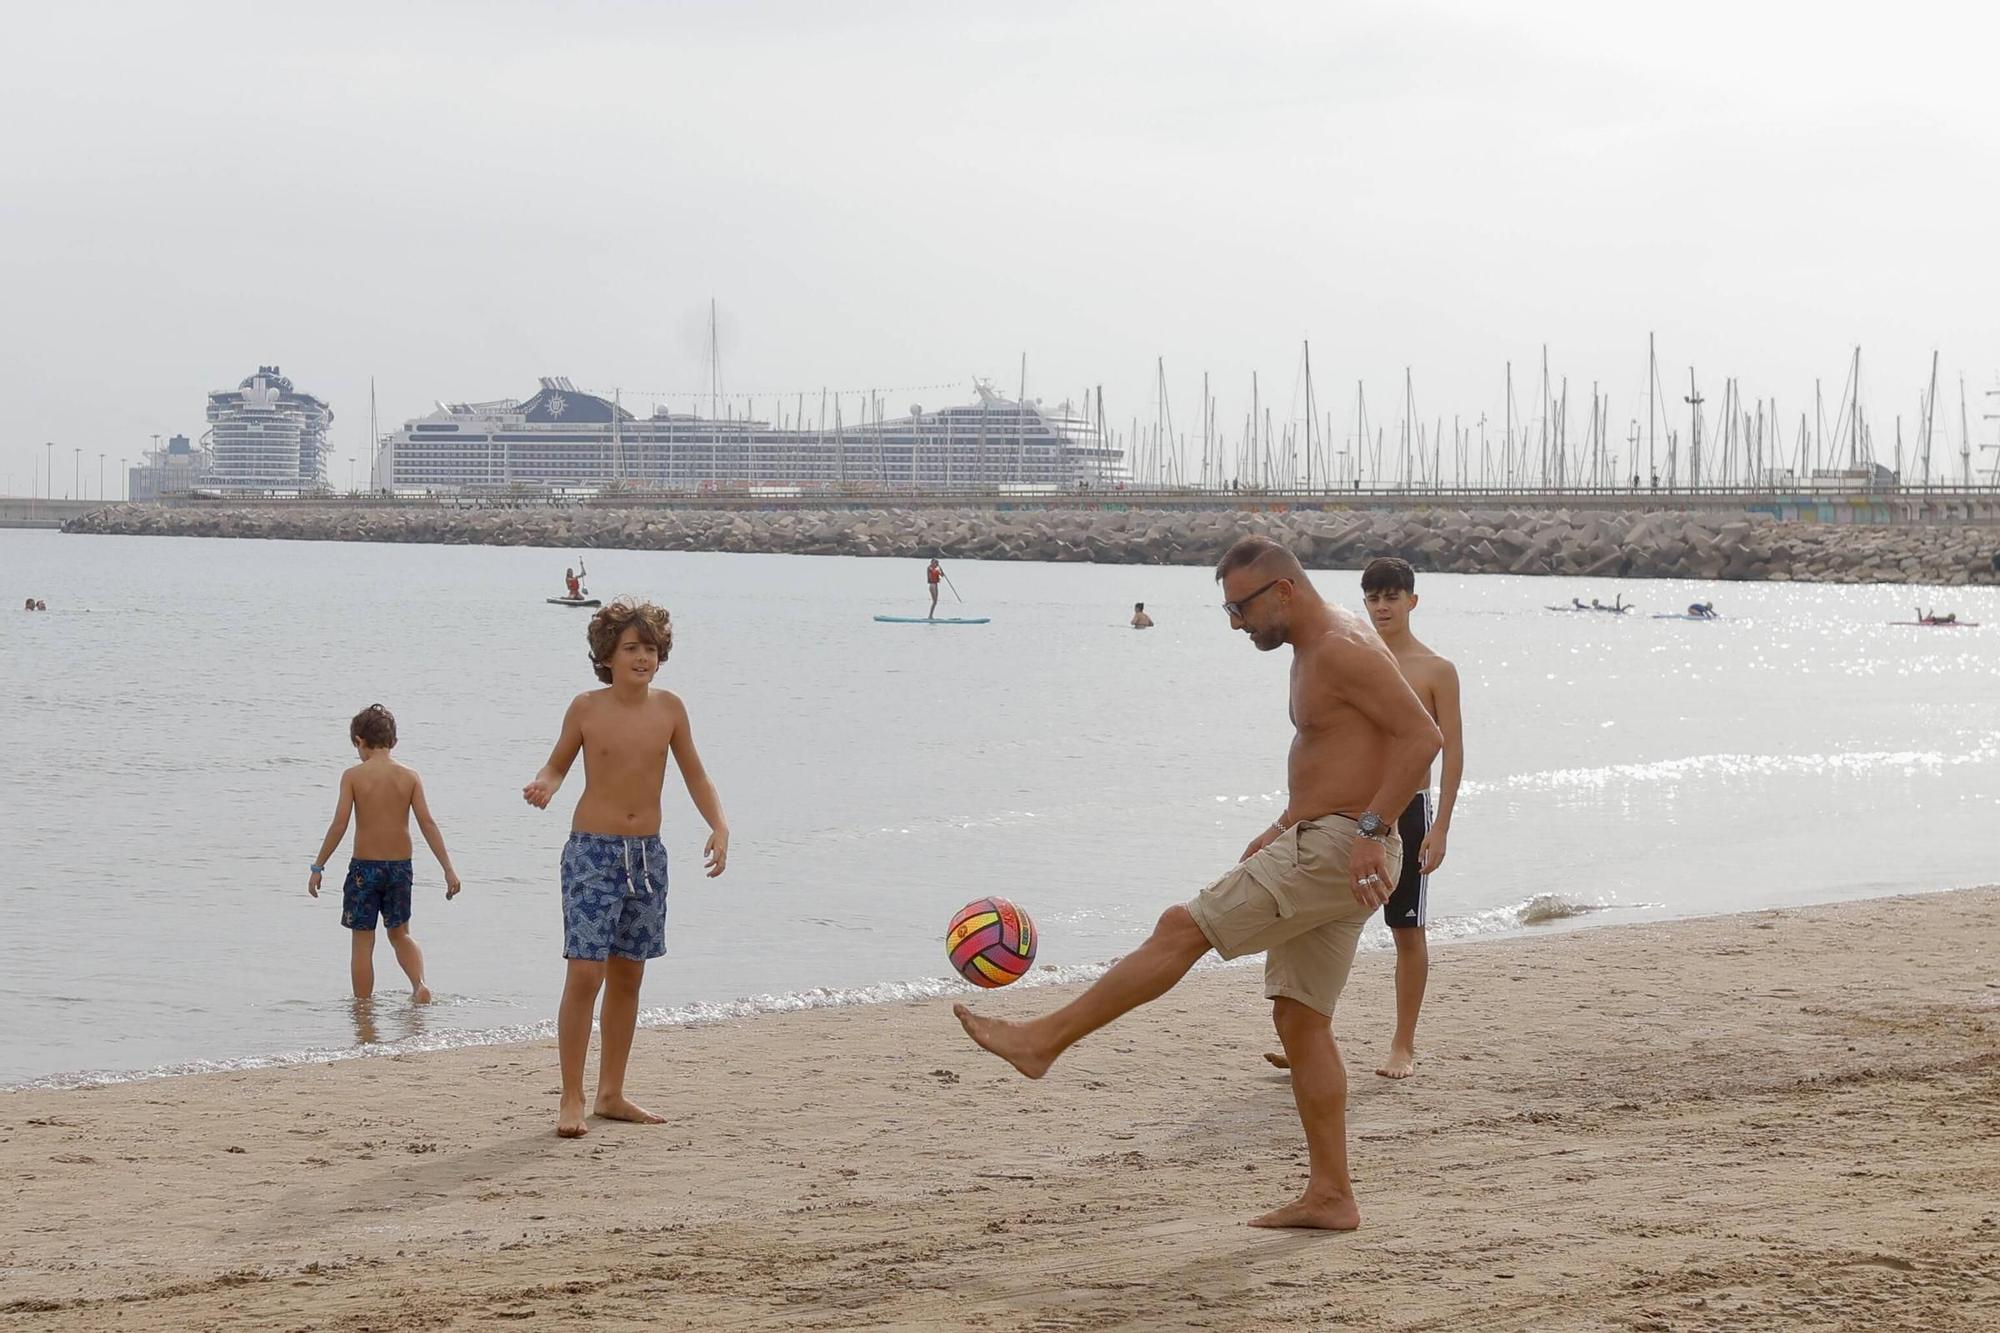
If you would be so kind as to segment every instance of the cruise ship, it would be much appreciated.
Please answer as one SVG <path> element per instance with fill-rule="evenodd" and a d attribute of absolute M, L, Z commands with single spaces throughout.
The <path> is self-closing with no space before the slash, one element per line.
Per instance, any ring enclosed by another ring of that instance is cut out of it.
<path fill-rule="evenodd" d="M 866 411 L 861 422 L 843 419 L 773 424 L 769 419 L 676 413 L 662 407 L 640 417 L 612 399 L 580 390 L 564 377 L 545 377 L 529 399 L 446 404 L 383 438 L 376 474 L 393 489 L 456 493 L 581 490 L 627 487 L 693 493 L 776 487 L 800 491 L 1069 489 L 1118 483 L 1127 477 L 1121 450 L 1108 446 L 1097 421 L 1071 403 L 1047 409 L 1038 400 L 1010 401 L 979 380 L 973 404 L 930 411 L 915 406 L 896 418 Z"/>
<path fill-rule="evenodd" d="M 325 401 L 298 390 L 276 365 L 261 366 L 234 389 L 211 391 L 207 403 L 209 470 L 200 483 L 203 487 L 228 490 L 316 489 L 325 485 L 329 430 L 334 416 Z"/>

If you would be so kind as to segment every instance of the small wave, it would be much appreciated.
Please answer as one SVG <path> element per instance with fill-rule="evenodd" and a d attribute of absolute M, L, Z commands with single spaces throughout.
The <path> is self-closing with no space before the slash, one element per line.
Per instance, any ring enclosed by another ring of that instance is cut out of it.
<path fill-rule="evenodd" d="M 1501 937 L 1520 933 L 1524 929 L 1604 912 L 1653 910 L 1660 905 L 1651 903 L 1587 902 L 1552 893 L 1539 893 L 1515 904 L 1493 908 L 1465 916 L 1441 918 L 1427 928 L 1433 939 L 1474 940 Z"/>
<path fill-rule="evenodd" d="M 131 1071 L 92 1070 L 55 1074 L 0 1087 L 0 1092 L 66 1090 L 199 1074 L 237 1072 L 551 1040 L 556 1035 L 554 1020 L 486 1028 L 427 1032 L 396 1040 L 338 1047 L 308 1047 L 287 1052 L 218 1060 L 190 1060 Z M 639 1026 L 652 1029 L 700 1026 L 773 1014 L 976 995 L 984 992 L 955 977 L 935 977 L 843 988 L 821 988 L 777 994 L 760 994 L 719 1001 L 701 1001 L 640 1011 Z M 1433 938 L 1463 940 L 1499 937 L 1535 925 L 1629 905 L 1579 902 L 1541 893 L 1522 903 L 1465 916 L 1439 919 L 1428 928 Z M 1082 964 L 1043 964 L 1014 984 L 1013 989 L 1092 982 L 1118 962 L 1117 958 Z M 1243 969 L 1259 964 L 1256 956 L 1226 962 L 1209 954 L 1193 970 Z M 1389 931 L 1376 923 L 1363 935 L 1362 948 L 1373 951 L 1390 947 Z M 469 997 L 439 997 L 443 1004 L 476 1002 Z M 328 1009 L 348 1007 L 351 1002 L 315 1006 Z"/>
<path fill-rule="evenodd" d="M 1590 904 L 1575 902 L 1552 893 L 1536 894 L 1514 910 L 1522 925 L 1534 925 L 1571 918 L 1607 909 L 1608 904 Z"/>

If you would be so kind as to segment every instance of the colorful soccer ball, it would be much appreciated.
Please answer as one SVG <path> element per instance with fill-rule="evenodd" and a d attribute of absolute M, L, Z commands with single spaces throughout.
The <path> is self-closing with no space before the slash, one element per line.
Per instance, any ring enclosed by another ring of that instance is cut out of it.
<path fill-rule="evenodd" d="M 969 904 L 952 917 L 946 940 L 948 958 L 964 979 L 985 989 L 1008 985 L 1027 972 L 1035 960 L 1037 943 L 1035 926 L 1026 913 L 1006 899 L 986 897 Z"/>

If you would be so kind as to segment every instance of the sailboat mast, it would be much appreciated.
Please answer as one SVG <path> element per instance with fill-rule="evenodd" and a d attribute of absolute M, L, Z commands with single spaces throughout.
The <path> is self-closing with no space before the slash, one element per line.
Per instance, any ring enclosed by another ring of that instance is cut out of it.
<path fill-rule="evenodd" d="M 1310 340 L 1304 340 L 1303 345 L 1306 404 L 1306 481 L 1305 488 L 1309 493 L 1313 487 L 1313 431 L 1315 414 L 1312 379 L 1310 364 Z"/>
<path fill-rule="evenodd" d="M 1960 375 L 1961 402 L 1961 436 L 1962 484 L 1968 487 L 1972 485 L 1971 458 L 1971 448 L 1966 401 L 1964 375 Z"/>
<path fill-rule="evenodd" d="M 1853 355 L 1852 380 L 1852 391 L 1850 401 L 1850 440 L 1849 463 L 1850 470 L 1858 466 L 1859 460 L 1859 418 L 1858 413 L 1860 349 L 1857 345 Z"/>
<path fill-rule="evenodd" d="M 1922 443 L 1922 466 L 1924 485 L 1928 488 L 1930 481 L 1932 442 L 1939 353 L 1934 348 L 1932 369 L 1929 387 L 1925 397 L 1925 410 Z"/>
<path fill-rule="evenodd" d="M 1649 332 L 1649 369 L 1647 390 L 1649 414 L 1647 430 L 1648 460 L 1648 474 L 1657 485 L 1657 464 L 1655 423 L 1657 415 L 1655 393 L 1657 382 L 1657 369 L 1654 333 Z"/>

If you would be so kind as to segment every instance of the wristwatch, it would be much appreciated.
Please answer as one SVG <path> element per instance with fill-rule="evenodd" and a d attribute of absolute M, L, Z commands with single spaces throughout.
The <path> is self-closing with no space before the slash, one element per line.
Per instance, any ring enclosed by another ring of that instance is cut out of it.
<path fill-rule="evenodd" d="M 1389 824 L 1383 817 L 1371 811 L 1366 811 L 1357 822 L 1357 830 L 1361 836 L 1378 840 L 1386 839 Z"/>

